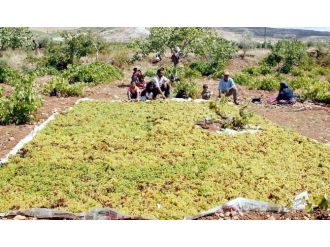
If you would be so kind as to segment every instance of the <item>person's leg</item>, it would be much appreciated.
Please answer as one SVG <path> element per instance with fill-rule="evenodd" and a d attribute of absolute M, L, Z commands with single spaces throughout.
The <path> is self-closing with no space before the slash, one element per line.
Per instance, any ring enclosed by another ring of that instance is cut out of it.
<path fill-rule="evenodd" d="M 156 88 L 152 90 L 153 96 L 152 94 L 152 99 L 156 99 L 156 98 L 159 93 L 158 89 Z"/>
<path fill-rule="evenodd" d="M 162 85 L 161 88 L 161 89 L 164 93 L 166 98 L 168 98 L 170 95 L 170 85 L 167 83 L 166 83 Z"/>
<path fill-rule="evenodd" d="M 231 88 L 227 94 L 226 95 L 226 96 L 230 96 L 233 95 L 234 103 L 237 104 L 238 104 L 237 97 L 238 91 L 237 93 L 237 88 L 235 87 L 233 88 Z"/>

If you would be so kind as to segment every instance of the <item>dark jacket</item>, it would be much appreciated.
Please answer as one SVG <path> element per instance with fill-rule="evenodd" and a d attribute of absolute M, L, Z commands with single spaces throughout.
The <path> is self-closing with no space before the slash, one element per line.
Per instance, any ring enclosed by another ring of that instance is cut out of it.
<path fill-rule="evenodd" d="M 281 82 L 280 85 L 280 87 L 279 94 L 277 98 L 278 102 L 280 100 L 287 100 L 289 101 L 294 99 L 294 97 L 293 90 L 290 88 L 289 87 L 285 82 Z"/>

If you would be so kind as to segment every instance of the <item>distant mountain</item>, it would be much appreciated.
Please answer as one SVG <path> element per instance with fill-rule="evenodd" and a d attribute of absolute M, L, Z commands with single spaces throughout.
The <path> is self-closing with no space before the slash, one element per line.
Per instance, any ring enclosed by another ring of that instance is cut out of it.
<path fill-rule="evenodd" d="M 266 27 L 268 28 L 262 27 L 223 27 L 219 28 L 216 28 L 219 33 L 224 37 L 231 40 L 238 40 L 243 32 L 251 32 L 257 40 L 263 40 L 264 38 L 274 40 L 288 38 L 293 38 L 305 40 L 314 40 L 319 39 L 323 40 L 326 39 L 330 39 L 330 32 L 326 31 L 309 30 L 292 28 L 272 28 Z"/>
<path fill-rule="evenodd" d="M 261 41 L 265 38 L 268 40 L 275 40 L 287 38 L 295 38 L 303 40 L 326 40 L 330 39 L 330 31 L 324 31 L 310 30 L 314 28 L 308 28 L 304 29 L 300 28 L 292 28 L 248 27 L 218 27 L 215 28 L 220 35 L 229 40 L 238 41 L 244 32 L 251 32 L 256 40 Z M 64 30 L 71 31 L 81 31 L 86 32 L 88 31 L 97 33 L 106 39 L 111 42 L 127 42 L 132 39 L 142 37 L 146 37 L 149 33 L 148 28 L 142 27 L 76 27 L 78 28 L 66 27 L 63 28 L 59 27 L 53 27 L 49 28 L 30 28 L 38 35 L 46 35 L 50 36 L 54 38 L 59 36 L 59 32 Z M 324 30 L 327 28 L 322 28 Z"/>

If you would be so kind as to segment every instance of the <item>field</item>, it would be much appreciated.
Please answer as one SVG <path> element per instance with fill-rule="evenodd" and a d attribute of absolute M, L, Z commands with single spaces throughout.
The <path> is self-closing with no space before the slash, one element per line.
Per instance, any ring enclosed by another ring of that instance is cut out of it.
<path fill-rule="evenodd" d="M 102 207 L 111 207 L 123 213 L 132 215 L 163 219 L 179 219 L 216 206 L 236 197 L 245 197 L 287 205 L 297 193 L 307 190 L 313 197 L 330 192 L 330 148 L 296 133 L 275 125 L 257 115 L 253 117 L 252 124 L 261 126 L 262 130 L 259 134 L 242 134 L 234 136 L 210 133 L 195 126 L 196 121 L 203 120 L 205 116 L 216 117 L 206 103 L 182 103 L 158 101 L 148 103 L 84 102 L 77 105 L 70 111 L 61 114 L 14 158 L 7 164 L 0 168 L 0 211 L 38 207 L 59 208 L 74 212 L 80 212 Z M 236 107 L 225 105 L 225 111 L 229 113 L 238 112 Z"/>

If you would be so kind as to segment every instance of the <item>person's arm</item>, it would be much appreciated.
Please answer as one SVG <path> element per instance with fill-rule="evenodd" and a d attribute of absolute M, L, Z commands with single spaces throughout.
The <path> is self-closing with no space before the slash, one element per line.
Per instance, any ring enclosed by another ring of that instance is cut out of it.
<path fill-rule="evenodd" d="M 235 87 L 235 83 L 234 83 L 233 79 L 230 79 L 230 86 L 228 90 L 227 89 L 227 93 L 232 89 Z"/>

